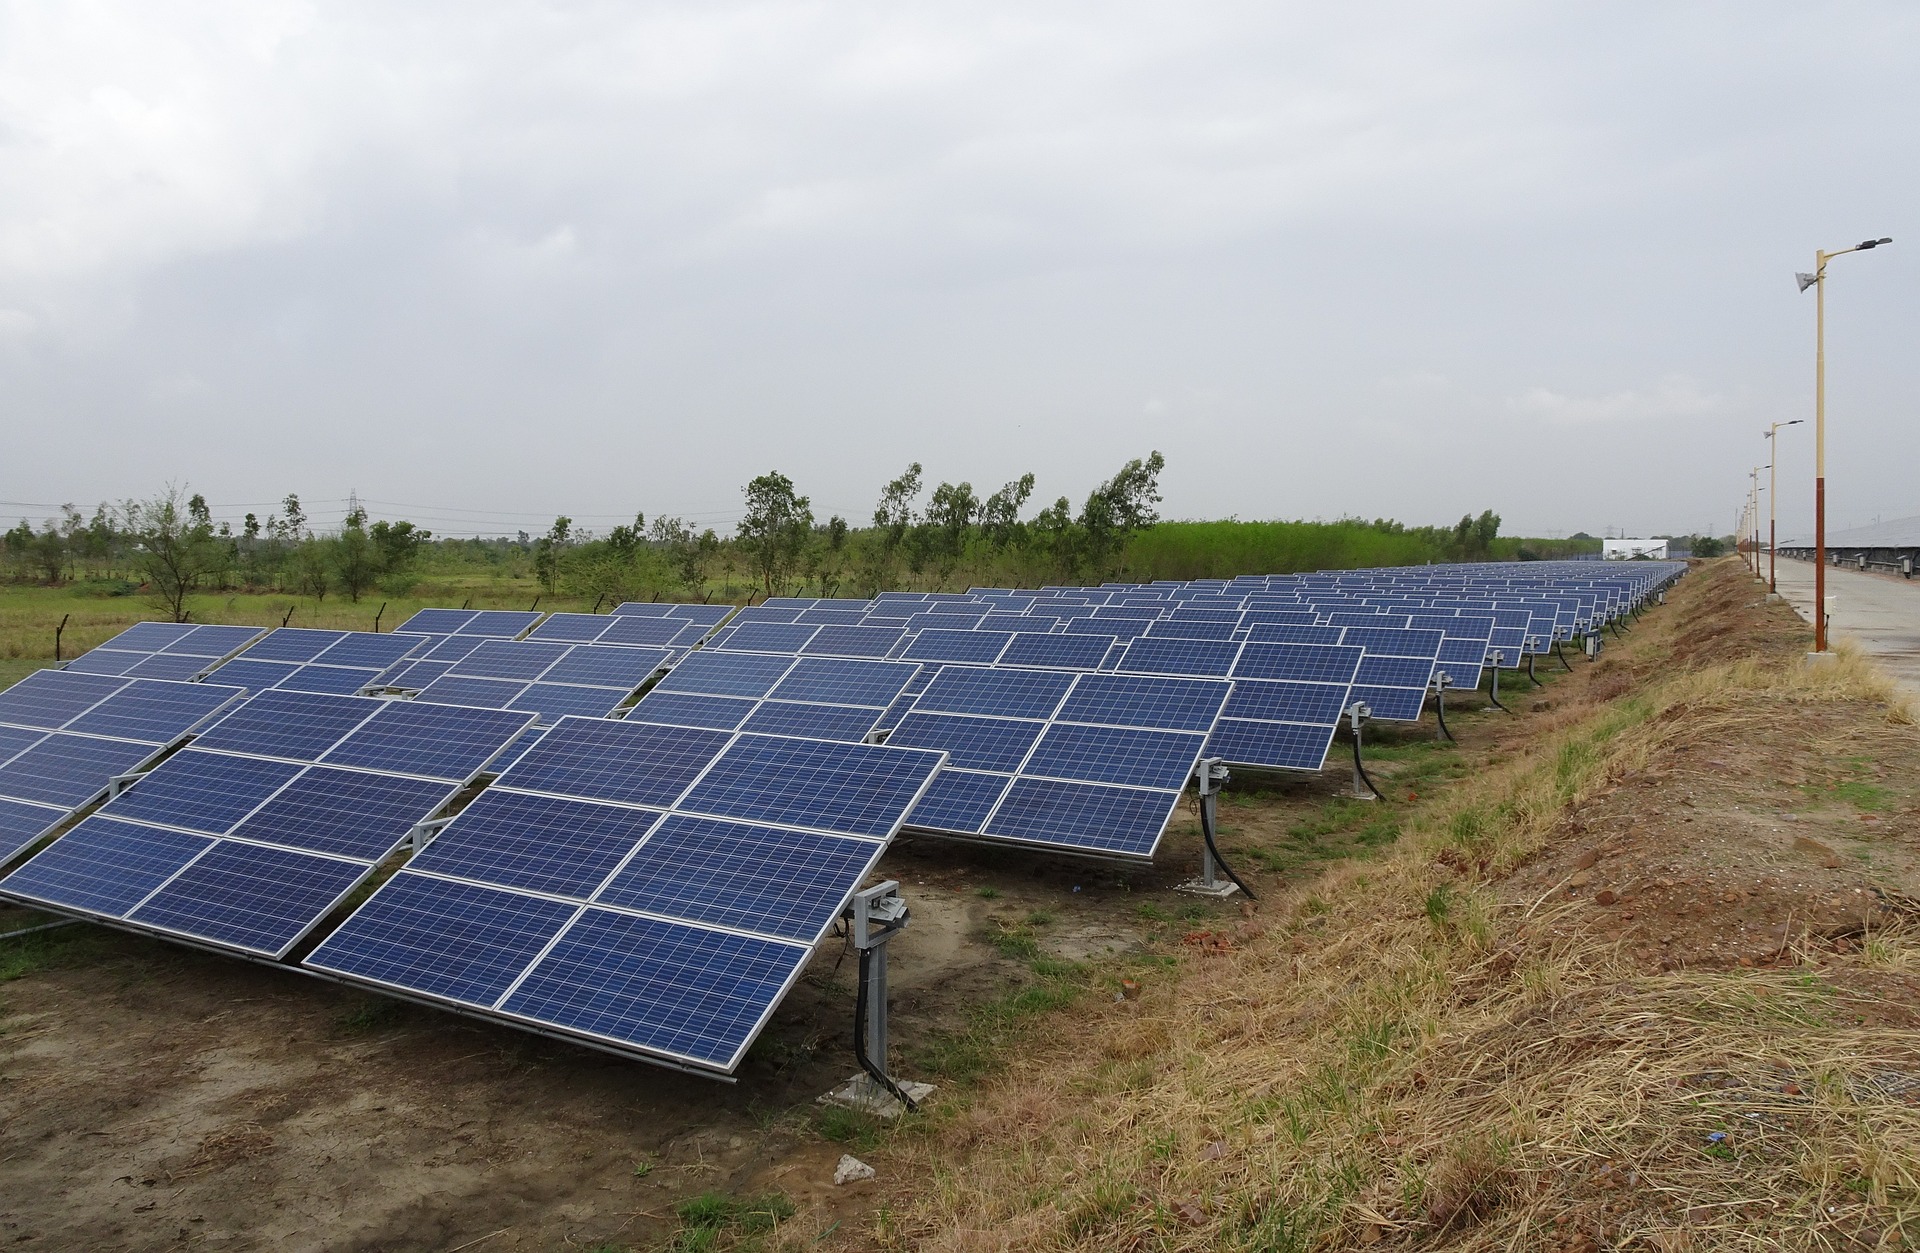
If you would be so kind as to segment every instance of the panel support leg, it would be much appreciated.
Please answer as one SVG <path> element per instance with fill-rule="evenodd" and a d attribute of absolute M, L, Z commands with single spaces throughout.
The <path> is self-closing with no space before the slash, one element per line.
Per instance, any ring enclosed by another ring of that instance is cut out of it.
<path fill-rule="evenodd" d="M 933 1085 L 893 1079 L 886 1068 L 889 1047 L 887 1013 L 887 943 L 908 922 L 908 911 L 897 882 L 888 881 L 854 894 L 849 922 L 852 941 L 860 953 L 853 1044 L 862 1071 L 819 1099 L 824 1103 L 855 1109 L 887 1120 L 918 1109 L 918 1104 L 934 1091 Z"/>

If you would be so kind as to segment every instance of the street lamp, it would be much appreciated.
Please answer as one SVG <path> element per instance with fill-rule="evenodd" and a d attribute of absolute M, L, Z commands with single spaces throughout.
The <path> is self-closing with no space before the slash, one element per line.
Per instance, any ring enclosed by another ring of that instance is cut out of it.
<path fill-rule="evenodd" d="M 1749 513 L 1749 521 L 1752 537 L 1753 569 L 1756 579 L 1760 578 L 1758 507 L 1760 493 L 1764 490 L 1758 484 L 1758 474 L 1763 470 L 1771 470 L 1771 465 L 1759 466 L 1753 469 L 1750 476 L 1751 481 Z"/>
<path fill-rule="evenodd" d="M 1770 594 L 1777 594 L 1777 469 L 1770 469 L 1768 546 L 1769 550 L 1768 577 Z M 1779 429 L 1784 426 L 1803 424 L 1804 418 L 1782 422 L 1773 422 L 1764 436 L 1770 441 L 1774 441 Z M 1771 465 L 1777 467 L 1778 456 L 1777 443 L 1769 443 L 1769 450 L 1774 459 Z"/>
<path fill-rule="evenodd" d="M 1827 649 L 1825 586 L 1825 437 L 1824 284 L 1826 265 L 1832 258 L 1852 252 L 1870 250 L 1893 241 L 1890 237 L 1863 241 L 1850 248 L 1830 252 L 1816 250 L 1816 270 L 1811 273 L 1796 273 L 1796 280 L 1801 293 L 1810 287 L 1816 288 L 1816 378 L 1815 591 L 1814 601 L 1815 653 L 1824 653 Z"/>

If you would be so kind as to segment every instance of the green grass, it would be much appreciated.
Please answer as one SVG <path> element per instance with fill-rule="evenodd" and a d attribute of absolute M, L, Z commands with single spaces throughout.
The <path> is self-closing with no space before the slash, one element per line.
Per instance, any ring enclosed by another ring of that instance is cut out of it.
<path fill-rule="evenodd" d="M 781 1192 L 771 1192 L 751 1197 L 738 1197 L 719 1192 L 707 1192 L 681 1203 L 674 1208 L 682 1227 L 667 1247 L 675 1253 L 701 1253 L 722 1248 L 744 1249 L 759 1247 L 761 1242 L 754 1238 L 771 1232 L 797 1212 L 793 1202 Z"/>
<path fill-rule="evenodd" d="M 1382 527 L 1353 518 L 1331 522 L 1283 521 L 1253 522 L 1230 521 L 1162 522 L 1134 538 L 1127 548 L 1126 564 L 1131 576 L 1143 579 L 1183 579 L 1229 577 L 1244 573 L 1287 573 L 1303 571 L 1420 564 L 1430 560 L 1456 560 L 1427 528 Z M 1511 560 L 1524 548 L 1542 556 L 1599 549 L 1599 542 L 1562 541 L 1508 537 L 1495 540 L 1494 557 Z"/>
<path fill-rule="evenodd" d="M 335 1030 L 344 1035 L 368 1034 L 394 1026 L 404 1018 L 406 1007 L 402 1002 L 388 997 L 370 997 L 351 1009 L 337 1016 L 334 1021 Z"/>
<path fill-rule="evenodd" d="M 0 942 L 0 984 L 44 971 L 79 964 L 95 957 L 103 949 L 108 938 L 101 930 L 82 924 L 76 924 L 20 936 Z M 0 931 L 20 929 L 38 925 L 45 920 L 41 915 L 32 915 L 22 918 L 13 918 L 0 926 Z"/>
<path fill-rule="evenodd" d="M 951 1084 L 969 1085 L 1001 1068 L 1019 1035 L 1039 1016 L 1069 1007 L 1093 985 L 1093 971 L 1086 965 L 1036 956 L 1029 964 L 1036 979 L 1010 988 L 995 999 L 970 1011 L 966 1024 L 959 1029 L 934 1031 L 913 1054 L 914 1069 L 935 1074 Z"/>

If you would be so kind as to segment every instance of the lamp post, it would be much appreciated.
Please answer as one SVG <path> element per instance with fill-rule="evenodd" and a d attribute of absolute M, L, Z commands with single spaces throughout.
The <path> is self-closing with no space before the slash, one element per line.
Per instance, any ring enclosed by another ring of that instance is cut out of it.
<path fill-rule="evenodd" d="M 1799 290 L 1803 292 L 1809 287 L 1816 287 L 1816 382 L 1815 579 L 1814 615 L 1816 653 L 1827 652 L 1827 640 L 1825 594 L 1825 433 L 1824 284 L 1826 265 L 1832 258 L 1852 252 L 1868 250 L 1893 242 L 1890 237 L 1863 241 L 1852 247 L 1831 252 L 1816 250 L 1816 271 L 1795 274 Z"/>
<path fill-rule="evenodd" d="M 1759 495 L 1763 490 L 1758 483 L 1758 476 L 1761 471 L 1772 469 L 1769 465 L 1755 467 L 1751 473 L 1749 517 L 1752 538 L 1753 568 L 1756 579 L 1761 578 L 1760 548 L 1758 518 Z"/>
<path fill-rule="evenodd" d="M 1804 418 L 1782 422 L 1773 422 L 1765 435 L 1769 442 L 1769 450 L 1772 457 L 1769 486 L 1768 571 L 1769 594 L 1777 594 L 1777 469 L 1778 456 L 1776 438 L 1778 430 L 1785 426 L 1804 424 Z"/>

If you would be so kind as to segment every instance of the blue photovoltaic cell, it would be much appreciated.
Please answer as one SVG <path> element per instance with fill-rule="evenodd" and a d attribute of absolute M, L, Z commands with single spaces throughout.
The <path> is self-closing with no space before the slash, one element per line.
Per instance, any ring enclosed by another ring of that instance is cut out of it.
<path fill-rule="evenodd" d="M 1135 619 L 1098 619 L 1087 617 L 1068 619 L 1064 629 L 1065 633 L 1099 635 L 1125 641 L 1144 635 L 1150 623 Z"/>
<path fill-rule="evenodd" d="M 406 701 L 382 701 L 375 715 L 324 757 L 326 763 L 464 782 L 478 772 L 534 720 L 525 712 L 427 705 Z"/>
<path fill-rule="evenodd" d="M 622 721 L 569 718 L 562 721 L 500 777 L 498 785 L 596 799 L 661 806 L 672 804 L 729 740 L 729 733 L 693 730 Z"/>
<path fill-rule="evenodd" d="M 1140 637 L 1129 645 L 1118 667 L 1123 672 L 1207 676 L 1226 676 L 1231 670 L 1240 647 L 1237 642 L 1166 639 Z"/>
<path fill-rule="evenodd" d="M 597 889 L 661 817 L 656 812 L 560 798 L 490 790 L 483 793 L 409 863 L 413 869 L 512 888 L 584 899 Z"/>
<path fill-rule="evenodd" d="M 726 619 L 733 610 L 733 606 L 723 604 L 677 603 L 668 606 L 668 616 L 682 618 L 704 627 L 711 627 Z"/>
<path fill-rule="evenodd" d="M 1096 669 L 1104 659 L 1110 646 L 1106 636 L 1088 635 L 1047 634 L 1039 630 L 1024 630 L 1016 633 L 997 664 L 1003 666 L 1053 667 L 1063 669 Z"/>
<path fill-rule="evenodd" d="M 931 629 L 946 630 L 971 629 L 987 616 L 984 610 L 980 613 L 964 616 L 926 612 L 913 614 L 898 624 L 905 632 L 918 633 Z M 880 623 L 874 623 L 869 619 L 871 625 L 884 625 Z"/>
<path fill-rule="evenodd" d="M 881 712 L 878 708 L 774 701 L 760 703 L 753 714 L 739 727 L 742 731 L 850 742 L 860 742 L 871 732 Z"/>
<path fill-rule="evenodd" d="M 1280 643 L 1327 646 L 1341 644 L 1344 628 L 1335 626 L 1272 624 L 1263 623 L 1252 626 L 1249 630 L 1247 638 L 1250 643 Z"/>
<path fill-rule="evenodd" d="M 851 891 L 884 849 L 880 843 L 674 814 L 668 817 L 595 899 L 600 903 L 773 935 L 811 944 L 832 922 Z"/>
<path fill-rule="evenodd" d="M 1055 845 L 1062 844 L 1132 856 L 1150 856 L 1178 799 L 1178 793 L 1021 777 L 1015 782 L 983 833 L 990 836 Z"/>
<path fill-rule="evenodd" d="M 899 628 L 868 627 L 849 625 L 821 626 L 814 636 L 798 650 L 801 654 L 880 658 L 888 656 L 904 638 L 904 632 Z"/>
<path fill-rule="evenodd" d="M 865 745 L 743 735 L 721 755 L 680 804 L 680 809 L 717 816 L 825 829 L 886 838 L 940 763 L 939 755 Z"/>
<path fill-rule="evenodd" d="M 198 859 L 127 917 L 130 921 L 277 957 L 286 951 L 372 870 L 372 866 L 286 850 L 224 841 Z"/>
<path fill-rule="evenodd" d="M 1148 638 L 1159 638 L 1228 641 L 1233 639 L 1237 629 L 1232 622 L 1207 622 L 1176 620 L 1159 621 L 1152 624 L 1144 636 Z"/>
<path fill-rule="evenodd" d="M 447 674 L 455 663 L 450 662 L 416 661 L 399 665 L 382 679 L 381 685 L 405 691 L 418 691 Z"/>
<path fill-rule="evenodd" d="M 624 720 L 657 723 L 667 725 L 733 730 L 753 711 L 757 702 L 751 699 L 663 691 L 656 688 L 626 713 Z"/>
<path fill-rule="evenodd" d="M 655 691 L 674 691 L 737 697 L 761 697 L 766 695 L 795 664 L 792 657 L 732 654 L 723 652 L 700 651 L 692 654 L 671 669 L 656 686 Z"/>
<path fill-rule="evenodd" d="M 206 625 L 196 627 L 183 637 L 161 649 L 161 653 L 188 654 L 203 657 L 223 657 L 243 647 L 262 636 L 264 632 L 261 628 L 245 626 Z"/>
<path fill-rule="evenodd" d="M 125 676 L 185 682 L 191 681 L 214 664 L 213 659 L 195 655 L 177 655 L 158 653 L 149 656 L 123 672 Z"/>
<path fill-rule="evenodd" d="M 476 612 L 469 621 L 453 630 L 455 635 L 480 636 L 509 639 L 519 635 L 542 617 L 540 613 L 532 611 L 504 611 L 497 610 Z"/>
<path fill-rule="evenodd" d="M 251 661 L 279 661 L 301 663 L 311 661 L 321 652 L 345 636 L 346 632 L 338 631 L 283 627 L 274 630 L 247 650 L 243 657 Z"/>
<path fill-rule="evenodd" d="M 1471 661 L 1449 661 L 1444 659 L 1435 666 L 1435 672 L 1447 674 L 1448 680 L 1448 690 L 1476 690 L 1479 685 L 1483 663 L 1478 664 Z"/>
<path fill-rule="evenodd" d="M 473 678 L 450 674 L 426 686 L 413 699 L 420 702 L 499 709 L 503 708 L 527 686 L 525 681 Z"/>
<path fill-rule="evenodd" d="M 68 811 L 63 808 L 36 805 L 23 802 L 0 798 L 0 865 L 5 863 L 66 817 Z"/>
<path fill-rule="evenodd" d="M 1249 644 L 1245 645 L 1233 674 L 1234 679 L 1271 679 L 1310 682 L 1350 683 L 1365 651 L 1353 646 L 1297 644 Z"/>
<path fill-rule="evenodd" d="M 1377 720 L 1400 721 L 1418 721 L 1424 702 L 1425 689 L 1401 687 L 1371 687 L 1356 683 L 1351 690 L 1352 699 L 1368 704 L 1369 716 Z"/>
<path fill-rule="evenodd" d="M 799 660 L 788 674 L 768 695 L 774 699 L 875 707 L 887 706 L 918 674 L 918 668 L 911 664 L 847 659 L 810 657 Z"/>
<path fill-rule="evenodd" d="M 307 965 L 481 1007 L 491 1006 L 577 911 L 575 905 L 474 885 L 441 880 L 402 870 L 359 908 L 306 959 Z"/>
<path fill-rule="evenodd" d="M 526 641 L 488 640 L 454 667 L 453 675 L 465 677 L 530 680 L 539 677 L 567 652 L 569 645 Z"/>
<path fill-rule="evenodd" d="M 1203 754 L 1233 764 L 1316 771 L 1322 768 L 1335 730 L 1333 725 L 1312 726 L 1273 722 L 1246 721 L 1223 717 L 1209 739 Z"/>
<path fill-rule="evenodd" d="M 997 631 L 929 629 L 920 631 L 899 654 L 902 659 L 918 661 L 990 664 L 995 661 L 1011 640 L 1011 633 Z"/>
<path fill-rule="evenodd" d="M 507 748 L 488 765 L 487 769 L 497 775 L 503 773 L 522 757 L 544 737 L 546 728 L 536 725 L 510 744 Z"/>
<path fill-rule="evenodd" d="M 697 637 L 701 629 L 680 618 L 624 616 L 612 619 L 602 635 L 595 637 L 602 643 L 626 646 L 662 646 L 682 641 L 681 636 Z"/>
<path fill-rule="evenodd" d="M 303 767 L 285 762 L 200 751 L 189 748 L 164 761 L 107 804 L 104 812 L 116 818 L 133 819 L 211 834 L 224 834 L 293 778 Z"/>
<path fill-rule="evenodd" d="M 123 679 L 101 675 L 77 673 L 70 670 L 43 670 L 33 672 L 0 693 L 0 722 L 49 730 L 58 729 L 126 685 Z"/>
<path fill-rule="evenodd" d="M 1009 776 L 943 769 L 935 778 L 926 795 L 908 816 L 907 825 L 926 829 L 977 834 L 1012 781 Z"/>
<path fill-rule="evenodd" d="M 667 663 L 672 654 L 663 649 L 580 646 L 560 660 L 541 676 L 540 682 L 597 686 L 618 689 L 624 694 L 638 687 L 657 670 Z"/>
<path fill-rule="evenodd" d="M 0 795 L 77 809 L 106 790 L 112 777 L 128 773 L 158 751 L 154 745 L 73 735 L 54 732 L 0 767 Z"/>
<path fill-rule="evenodd" d="M 590 909 L 569 929 L 500 1008 L 508 1013 L 728 1068 L 809 954 L 806 947 Z"/>
<path fill-rule="evenodd" d="M 459 789 L 455 783 L 324 767 L 314 767 L 302 774 L 244 822 L 236 833 L 244 838 L 369 861 L 383 859 L 420 822 L 435 814 Z"/>
<path fill-rule="evenodd" d="M 283 680 L 296 673 L 302 667 L 297 663 L 256 660 L 247 655 L 221 665 L 209 677 L 209 682 L 246 689 L 252 693 L 275 687 Z"/>
<path fill-rule="evenodd" d="M 0 764 L 3 764 L 17 754 L 44 738 L 47 732 L 37 728 L 15 727 L 0 725 Z"/>
<path fill-rule="evenodd" d="M 1192 770 L 1205 738 L 1203 734 L 1057 723 L 1048 730 L 1023 768 L 1023 775 L 1040 776 L 1173 789 L 1181 789 Z"/>
<path fill-rule="evenodd" d="M 475 611 L 443 608 L 427 608 L 417 612 L 396 629 L 396 633 L 418 633 L 449 634 L 472 619 Z"/>
<path fill-rule="evenodd" d="M 412 655 L 413 651 L 420 646 L 420 641 L 395 634 L 378 634 L 366 632 L 350 632 L 315 659 L 319 664 L 384 668 Z"/>
<path fill-rule="evenodd" d="M 1431 659 L 1369 655 L 1363 658 L 1354 680 L 1355 685 L 1409 687 L 1424 690 L 1431 676 L 1434 663 Z"/>
<path fill-rule="evenodd" d="M 350 696 L 376 685 L 380 677 L 380 671 L 372 668 L 355 668 L 327 665 L 309 665 L 302 667 L 280 682 L 277 689 L 321 694 Z"/>
<path fill-rule="evenodd" d="M 875 729 L 879 731 L 889 731 L 896 727 L 907 712 L 911 710 L 918 694 L 908 690 L 894 701 L 879 718 Z"/>
<path fill-rule="evenodd" d="M 0 882 L 0 891 L 97 914 L 121 916 L 214 842 L 206 838 L 122 822 L 96 815 L 74 827 Z"/>
<path fill-rule="evenodd" d="M 917 700 L 915 709 L 931 712 L 968 713 L 1009 717 L 1050 718 L 1077 677 L 1073 673 L 954 667 L 943 667 Z"/>
<path fill-rule="evenodd" d="M 551 722 L 565 715 L 603 717 L 612 712 L 626 697 L 626 690 L 545 683 L 533 683 L 507 705 L 508 709 L 535 712 L 545 721 Z"/>
<path fill-rule="evenodd" d="M 586 642 L 596 639 L 617 619 L 609 614 L 553 613 L 530 633 L 529 640 L 567 642 Z"/>
<path fill-rule="evenodd" d="M 1015 772 L 1045 729 L 1045 724 L 1037 721 L 996 719 L 977 716 L 936 714 L 916 711 L 905 716 L 889 737 L 888 745 L 945 750 L 951 753 L 947 768 Z"/>
<path fill-rule="evenodd" d="M 86 653 L 63 666 L 60 673 L 85 674 L 104 676 L 118 676 L 145 660 L 150 654 L 125 652 L 101 648 Z"/>
<path fill-rule="evenodd" d="M 316 760 L 381 705 L 371 699 L 270 691 L 255 695 L 196 737 L 195 747 L 306 761 Z"/>
<path fill-rule="evenodd" d="M 455 636 L 447 636 L 435 642 L 423 650 L 416 650 L 411 656 L 417 660 L 455 663 L 469 656 L 486 642 L 483 638 Z"/>
<path fill-rule="evenodd" d="M 182 639 L 197 629 L 196 625 L 152 622 L 141 622 L 134 624 L 106 642 L 102 647 L 135 652 L 156 652 Z"/>
<path fill-rule="evenodd" d="M 1346 629 L 1342 643 L 1349 645 L 1357 645 L 1365 649 L 1369 655 L 1382 655 L 1431 658 L 1436 655 L 1444 637 L 1439 631 L 1396 630 L 1353 627 Z"/>
<path fill-rule="evenodd" d="M 1057 715 L 1059 720 L 1169 730 L 1204 731 L 1210 728 L 1229 692 L 1231 685 L 1220 681 L 1105 674 L 1083 674 Z"/>
<path fill-rule="evenodd" d="M 843 626 L 859 624 L 865 616 L 864 611 L 839 609 L 815 609 L 802 612 L 796 620 L 797 623 L 821 626 L 830 625 Z"/>
<path fill-rule="evenodd" d="M 795 654 L 821 628 L 809 625 L 750 622 L 733 629 L 724 641 L 725 648 L 732 651 L 753 651 L 783 654 Z M 716 640 L 715 648 L 721 643 Z"/>
<path fill-rule="evenodd" d="M 1334 684 L 1236 680 L 1233 692 L 1221 712 L 1222 719 L 1258 719 L 1332 726 L 1337 723 L 1348 701 L 1349 685 L 1345 682 Z"/>

